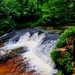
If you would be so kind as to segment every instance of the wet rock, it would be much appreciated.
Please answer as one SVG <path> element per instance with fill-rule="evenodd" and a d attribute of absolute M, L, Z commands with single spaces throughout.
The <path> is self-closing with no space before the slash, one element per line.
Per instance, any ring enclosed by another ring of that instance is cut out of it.
<path fill-rule="evenodd" d="M 23 59 L 18 57 L 13 57 L 15 58 L 12 58 L 5 62 L 1 64 L 0 65 L 0 75 L 33 75 L 33 72 L 27 72 L 23 71 L 27 68 L 25 67 L 26 65 L 21 66 L 23 65 L 20 66 L 19 64 L 24 64 L 23 63 Z M 18 65 L 17 63 L 18 61 L 19 63 Z M 34 75 L 35 75 L 35 74 L 34 73 Z"/>
<path fill-rule="evenodd" d="M 4 45 L 0 40 L 0 47 L 3 47 Z"/>
<path fill-rule="evenodd" d="M 27 47 L 23 48 L 24 47 L 22 47 L 12 50 L 12 53 L 20 54 L 28 51 Z"/>
<path fill-rule="evenodd" d="M 0 50 L 0 63 L 2 63 L 14 57 L 20 56 L 20 55 L 28 50 L 29 49 L 25 49 L 21 47 L 22 48 L 18 48 L 11 51 L 11 52 L 7 50 Z"/>
<path fill-rule="evenodd" d="M 14 57 L 15 57 L 19 56 L 13 53 L 8 53 L 10 54 L 0 55 L 0 63 L 2 63 Z"/>

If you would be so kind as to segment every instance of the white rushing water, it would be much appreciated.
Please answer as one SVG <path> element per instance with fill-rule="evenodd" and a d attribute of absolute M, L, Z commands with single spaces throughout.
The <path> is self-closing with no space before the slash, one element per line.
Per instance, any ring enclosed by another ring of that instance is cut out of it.
<path fill-rule="evenodd" d="M 55 65 L 51 59 L 50 54 L 51 51 L 54 47 L 56 43 L 57 39 L 56 40 L 54 39 L 55 40 L 49 39 L 45 41 L 44 40 L 45 36 L 46 38 L 46 34 L 43 33 L 39 35 L 38 32 L 34 33 L 31 37 L 30 34 L 31 33 L 27 32 L 25 33 L 19 37 L 19 40 L 17 42 L 13 41 L 13 38 L 15 38 L 17 35 L 7 41 L 6 43 L 5 41 L 5 46 L 1 48 L 0 49 L 0 50 L 7 51 L 8 50 L 10 52 L 15 49 L 18 48 L 23 47 L 25 51 L 27 48 L 28 52 L 27 50 L 26 52 L 21 54 L 22 58 L 26 60 L 24 61 L 27 62 L 29 64 L 26 70 L 26 71 L 30 71 L 35 70 L 34 74 L 35 73 L 38 75 L 53 75 L 53 74 L 58 72 L 56 71 L 58 70 L 54 69 Z M 5 54 L 4 52 L 3 54 Z"/>

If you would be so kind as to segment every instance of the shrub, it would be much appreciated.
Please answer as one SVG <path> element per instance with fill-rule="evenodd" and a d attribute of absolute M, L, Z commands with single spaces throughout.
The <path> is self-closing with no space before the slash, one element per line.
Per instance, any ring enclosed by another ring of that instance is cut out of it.
<path fill-rule="evenodd" d="M 60 69 L 56 75 L 64 75 L 62 71 Z"/>
<path fill-rule="evenodd" d="M 58 62 L 58 63 L 66 72 L 67 73 L 71 73 L 73 69 L 72 63 L 71 60 L 71 54 L 67 51 L 66 51 L 64 56 L 60 59 L 59 57 Z"/>
<path fill-rule="evenodd" d="M 66 51 L 64 56 L 61 56 L 60 52 L 58 50 L 54 50 L 51 52 L 51 56 L 52 60 L 57 64 L 55 65 L 59 65 L 57 66 L 59 70 L 60 68 L 62 70 L 63 68 L 63 72 L 70 73 L 72 72 L 74 66 L 72 62 L 71 61 L 71 56 L 70 52 Z M 62 74 L 60 73 L 62 72 L 58 72 L 58 75 Z"/>
<path fill-rule="evenodd" d="M 55 51 L 54 49 L 51 53 L 51 57 L 54 62 L 57 62 L 60 57 L 59 52 L 59 51 L 55 49 Z"/>
<path fill-rule="evenodd" d="M 62 47 L 66 45 L 66 38 L 73 37 L 75 37 L 75 26 L 73 26 L 68 29 L 64 31 L 64 34 L 63 32 L 57 42 L 56 46 L 57 48 Z"/>
<path fill-rule="evenodd" d="M 3 20 L 0 20 L 0 35 L 4 34 L 4 33 L 10 32 L 12 30 L 16 27 L 16 24 L 14 23 L 14 21 L 11 21 L 9 19 L 3 19 Z M 7 30 L 6 30 L 7 29 Z M 6 31 L 5 30 L 6 30 Z"/>

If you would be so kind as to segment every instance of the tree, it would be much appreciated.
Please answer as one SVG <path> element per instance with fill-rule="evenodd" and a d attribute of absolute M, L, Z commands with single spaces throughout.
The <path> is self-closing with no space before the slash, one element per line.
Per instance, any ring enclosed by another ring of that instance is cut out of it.
<path fill-rule="evenodd" d="M 49 0 L 47 3 L 43 4 L 42 10 L 44 14 L 43 15 L 44 18 L 48 18 L 48 16 L 51 20 L 51 21 L 56 23 L 57 24 L 71 22 L 73 20 L 74 20 L 75 15 L 74 11 L 75 7 L 75 3 L 74 0 L 59 0 L 61 1 L 57 0 Z"/>

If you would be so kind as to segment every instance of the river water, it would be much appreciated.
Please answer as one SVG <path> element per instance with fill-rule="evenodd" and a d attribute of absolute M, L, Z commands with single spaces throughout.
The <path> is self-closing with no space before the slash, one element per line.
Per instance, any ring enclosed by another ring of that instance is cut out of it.
<path fill-rule="evenodd" d="M 59 34 L 56 33 L 54 34 L 55 33 L 51 34 L 49 32 L 49 34 L 44 31 L 45 30 L 31 29 L 24 29 L 20 30 L 14 30 L 11 32 L 4 35 L 0 37 L 0 40 L 2 40 L 4 44 L 4 46 L 0 48 L 0 55 L 4 55 L 8 52 L 9 53 L 18 48 L 20 48 L 21 51 L 24 51 L 20 54 L 20 58 L 21 57 L 25 60 L 23 61 L 29 65 L 26 67 L 26 72 L 29 72 L 34 70 L 35 71 L 33 75 L 35 74 L 40 75 L 53 75 L 57 73 L 57 69 L 53 69 L 55 68 L 55 65 L 50 56 L 50 52 L 52 51 L 56 44 L 58 37 L 59 39 Z"/>

